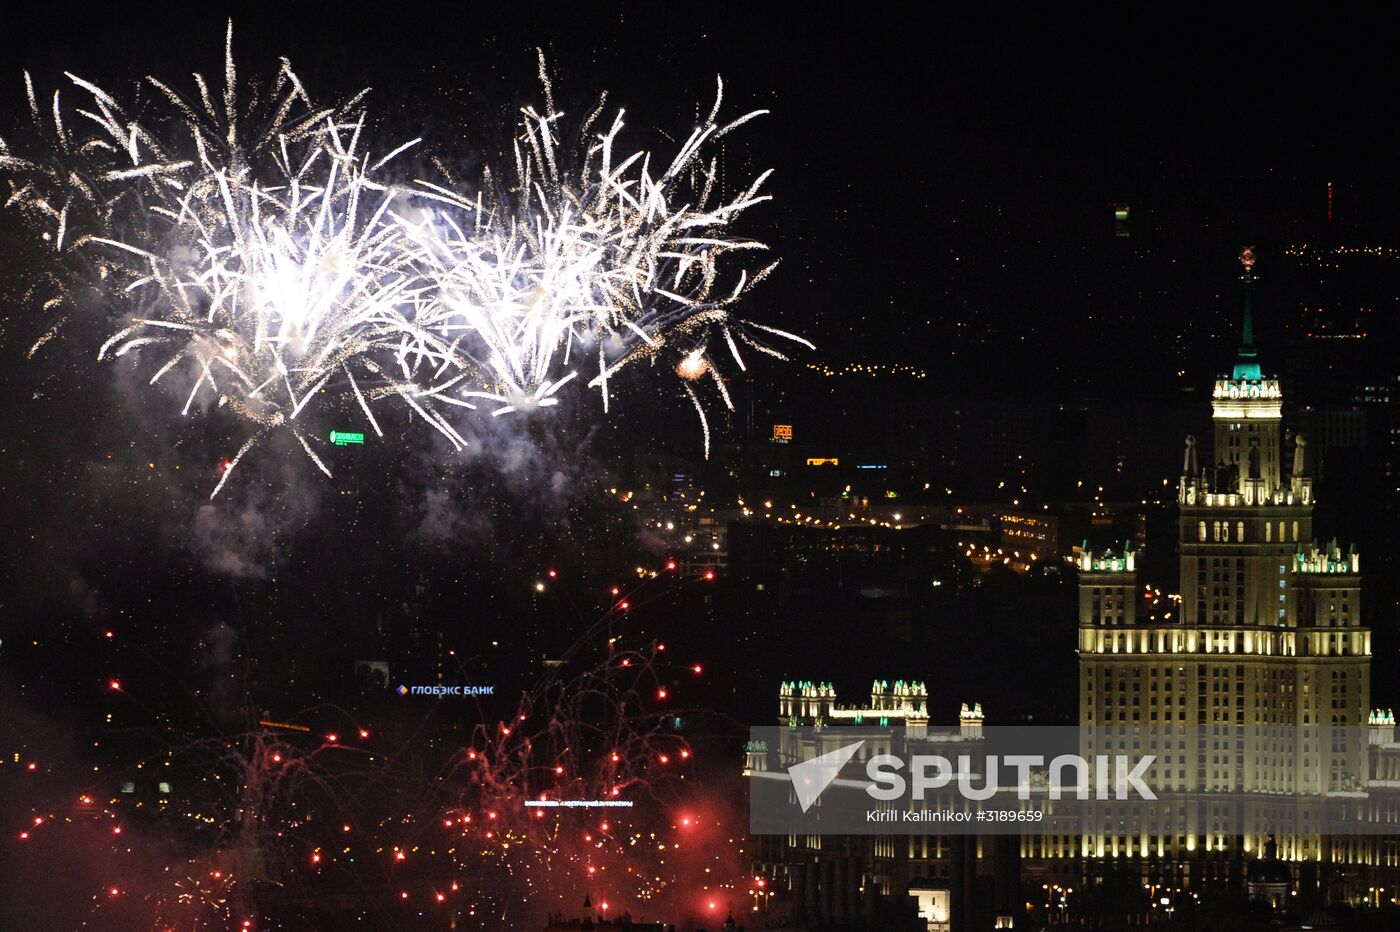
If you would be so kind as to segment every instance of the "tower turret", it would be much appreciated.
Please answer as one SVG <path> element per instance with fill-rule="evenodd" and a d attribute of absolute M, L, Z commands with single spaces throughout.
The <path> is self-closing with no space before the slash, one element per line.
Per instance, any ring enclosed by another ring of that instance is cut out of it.
<path fill-rule="evenodd" d="M 1244 298 L 1241 333 L 1241 345 L 1238 351 L 1231 379 L 1238 381 L 1258 381 L 1262 379 L 1262 372 L 1258 359 L 1257 348 L 1254 343 L 1253 310 L 1253 284 L 1255 280 L 1253 269 L 1256 260 L 1251 246 L 1243 249 L 1239 259 L 1244 270 L 1240 280 L 1244 283 Z"/>
<path fill-rule="evenodd" d="M 1290 482 L 1292 491 L 1296 500 L 1305 505 L 1312 505 L 1313 481 L 1307 470 L 1306 448 L 1307 442 L 1304 434 L 1298 434 L 1295 439 L 1292 474 Z"/>
<path fill-rule="evenodd" d="M 1198 503 L 1206 490 L 1206 484 L 1198 462 L 1195 435 L 1188 435 L 1185 439 L 1185 452 L 1179 486 L 1179 503 L 1193 505 Z"/>

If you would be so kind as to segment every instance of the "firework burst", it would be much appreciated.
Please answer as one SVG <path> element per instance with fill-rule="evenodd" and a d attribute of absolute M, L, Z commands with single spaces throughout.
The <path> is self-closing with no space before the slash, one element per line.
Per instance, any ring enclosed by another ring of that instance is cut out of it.
<path fill-rule="evenodd" d="M 568 132 L 541 59 L 544 108 L 524 108 L 508 186 L 488 170 L 473 188 L 452 179 L 394 181 L 395 158 L 419 142 L 373 146 L 362 94 L 327 106 L 316 105 L 285 59 L 266 93 L 240 99 L 229 26 L 221 94 L 197 73 L 190 97 L 157 78 L 147 78 L 164 114 L 141 123 L 97 85 L 69 74 L 84 103 L 70 113 L 56 91 L 48 114 L 25 76 L 33 121 L 47 137 L 44 158 L 20 157 L 0 140 L 0 169 L 10 176 L 8 201 L 32 221 L 58 257 L 52 277 L 59 293 L 45 305 L 56 318 L 34 349 L 53 337 L 82 287 L 120 298 L 125 322 L 100 348 L 99 359 L 161 353 L 150 382 L 187 377 L 182 413 L 208 399 L 248 424 L 247 438 L 213 489 L 216 495 L 247 451 L 273 430 L 288 430 L 319 469 L 329 475 L 307 412 L 318 403 L 356 406 L 376 434 L 384 434 L 371 406 L 379 400 L 398 399 L 460 449 L 469 442 L 471 409 L 485 408 L 493 415 L 557 405 L 561 388 L 584 383 L 599 390 L 607 412 L 610 379 L 639 360 L 669 358 L 701 420 L 708 454 L 709 428 L 695 384 L 708 377 L 721 401 L 733 407 L 710 346 L 719 344 L 742 370 L 741 346 L 782 359 L 773 338 L 811 346 L 795 334 L 735 317 L 734 306 L 776 267 L 756 260 L 768 247 L 731 231 L 745 211 L 767 200 L 764 172 L 735 197 L 721 198 L 712 144 L 765 111 L 721 123 L 722 82 L 710 113 L 669 160 L 616 152 L 624 114 L 597 130 L 605 99 Z"/>

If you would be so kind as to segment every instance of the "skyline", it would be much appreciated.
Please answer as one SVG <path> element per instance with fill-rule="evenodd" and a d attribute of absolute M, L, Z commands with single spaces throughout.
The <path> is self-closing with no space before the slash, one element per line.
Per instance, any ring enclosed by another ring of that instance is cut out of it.
<path fill-rule="evenodd" d="M 747 727 L 772 725 L 775 690 L 789 719 L 836 708 L 857 723 L 898 710 L 921 728 L 960 709 L 965 740 L 988 725 L 1070 725 L 1141 678 L 1188 682 L 1203 724 L 1219 682 L 1255 683 L 1227 657 L 1209 677 L 1174 655 L 1254 652 L 1250 670 L 1324 677 L 1333 648 L 1347 655 L 1346 723 L 1400 702 L 1400 189 L 1385 101 L 1400 82 L 1382 27 L 1339 16 L 1081 17 L 989 11 L 708 6 L 311 8 L 155 9 L 84 11 L 59 3 L 7 12 L 0 63 L 0 377 L 0 831 L 0 925 L 205 928 L 566 929 L 579 904 L 714 932 L 728 913 L 757 927 L 773 903 L 831 888 L 850 917 L 859 891 L 882 932 L 950 892 L 960 932 L 989 885 L 1017 922 L 1053 921 L 1052 893 L 1002 838 L 982 860 L 964 844 L 892 851 L 758 839 L 743 814 Z M 564 128 L 583 122 L 604 88 L 601 124 L 625 109 L 624 152 L 652 152 L 616 184 L 570 137 L 541 150 L 544 119 L 520 108 L 552 97 Z M 716 74 L 724 80 L 720 125 L 756 109 L 769 112 L 709 141 L 717 173 L 663 171 L 714 102 Z M 1062 868 L 1102 895 L 1057 908 L 1110 917 L 1121 873 L 1056 841 Z M 245 146 L 367 86 L 368 120 L 347 151 L 338 135 L 361 118 L 358 102 L 286 145 Z M 261 111 L 220 101 L 262 99 L 285 56 L 296 72 Z M 1357 899 L 1299 874 L 1299 902 Z M 1283 677 L 1253 709 L 1291 708 L 1294 681 Z M 1325 617 L 1357 629 L 1349 639 L 1300 630 Z M 1165 875 L 1227 890 L 1229 870 Z M 1377 897 L 1350 929 L 1398 916 Z M 327 185 L 283 184 L 303 159 Z M 1129 674 L 1118 653 L 1163 653 Z M 629 199 L 663 176 L 664 202 Z M 192 95 L 173 106 L 146 75 Z M 36 132 L 20 69 L 33 73 Z M 1268 787 L 1295 785 L 1283 760 Z M 49 116 L 58 86 L 67 133 Z M 874 679 L 869 706 L 846 705 Z"/>

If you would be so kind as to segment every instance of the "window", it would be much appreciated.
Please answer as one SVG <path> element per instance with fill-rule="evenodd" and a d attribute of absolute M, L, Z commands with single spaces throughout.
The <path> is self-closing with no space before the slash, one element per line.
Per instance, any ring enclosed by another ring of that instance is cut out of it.
<path fill-rule="evenodd" d="M 1206 522 L 1202 520 L 1198 525 L 1198 534 L 1200 542 L 1205 542 L 1207 538 Z"/>

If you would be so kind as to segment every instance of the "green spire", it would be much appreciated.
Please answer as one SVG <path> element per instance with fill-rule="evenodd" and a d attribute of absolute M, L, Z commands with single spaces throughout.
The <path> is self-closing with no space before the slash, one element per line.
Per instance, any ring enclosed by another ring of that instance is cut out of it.
<path fill-rule="evenodd" d="M 1233 380 L 1257 381 L 1262 379 L 1262 371 L 1258 361 L 1258 354 L 1254 342 L 1253 313 L 1252 305 L 1254 277 L 1252 271 L 1255 262 L 1252 247 L 1246 247 L 1240 255 L 1240 261 L 1244 268 L 1242 279 L 1244 283 L 1244 301 L 1242 327 L 1242 343 L 1238 351 L 1232 375 Z"/>

